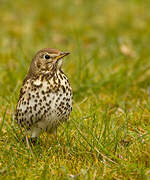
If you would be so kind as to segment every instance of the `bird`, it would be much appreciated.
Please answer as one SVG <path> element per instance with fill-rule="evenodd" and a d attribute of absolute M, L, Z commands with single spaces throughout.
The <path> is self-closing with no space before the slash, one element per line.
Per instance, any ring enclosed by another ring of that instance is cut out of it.
<path fill-rule="evenodd" d="M 33 58 L 30 65 L 27 75 L 26 75 L 21 88 L 20 93 L 16 107 L 15 116 L 16 121 L 22 128 L 26 129 L 28 134 L 34 143 L 43 131 L 56 134 L 58 126 L 64 122 L 68 120 L 69 117 L 72 110 L 73 102 L 73 94 L 71 86 L 69 81 L 67 77 L 62 69 L 63 58 L 71 53 L 67 52 L 63 52 L 55 49 L 49 48 L 45 48 L 38 51 Z"/>

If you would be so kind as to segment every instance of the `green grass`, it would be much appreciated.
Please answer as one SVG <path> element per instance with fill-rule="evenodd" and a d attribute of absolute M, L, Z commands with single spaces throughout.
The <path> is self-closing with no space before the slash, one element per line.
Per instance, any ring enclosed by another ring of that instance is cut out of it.
<path fill-rule="evenodd" d="M 2 0 L 0 7 L 0 98 L 0 179 L 87 179 L 91 180 L 98 179 L 150 179 L 150 67 L 150 15 L 149 10 L 150 6 L 148 0 L 107 0 L 103 1 L 97 0 L 92 1 L 88 0 L 84 1 L 80 0 L 73 1 L 65 0 L 60 1 L 36 0 L 31 1 L 19 0 L 14 1 Z M 23 134 L 13 118 L 13 116 L 21 85 L 30 63 L 31 59 L 38 49 L 46 47 L 51 47 L 72 52 L 64 63 L 63 68 L 70 80 L 74 93 L 74 104 L 73 111 L 68 122 L 59 127 L 57 139 L 45 133 L 40 136 L 40 144 L 32 147 L 33 154 L 21 141 Z"/>

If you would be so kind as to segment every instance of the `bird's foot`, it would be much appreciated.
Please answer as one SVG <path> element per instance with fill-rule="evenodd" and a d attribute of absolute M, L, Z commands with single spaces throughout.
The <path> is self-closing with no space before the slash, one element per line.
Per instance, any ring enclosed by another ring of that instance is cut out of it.
<path fill-rule="evenodd" d="M 27 140 L 25 136 L 22 140 L 23 143 L 27 142 L 28 145 L 28 143 L 33 145 L 40 144 L 40 142 L 39 142 L 37 137 L 31 138 L 30 138 Z"/>
<path fill-rule="evenodd" d="M 34 145 L 40 145 L 39 139 L 36 137 L 33 138 L 33 136 L 30 140 L 30 142 Z"/>

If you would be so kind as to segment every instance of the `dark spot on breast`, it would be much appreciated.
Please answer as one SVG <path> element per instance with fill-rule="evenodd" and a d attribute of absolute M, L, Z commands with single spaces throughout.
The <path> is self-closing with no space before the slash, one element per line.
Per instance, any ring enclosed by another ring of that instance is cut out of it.
<path fill-rule="evenodd" d="M 63 78 L 67 79 L 66 76 L 63 76 Z"/>
<path fill-rule="evenodd" d="M 67 107 L 71 107 L 70 106 L 68 102 L 66 103 Z"/>
<path fill-rule="evenodd" d="M 36 97 L 39 98 L 39 92 L 36 92 Z"/>
<path fill-rule="evenodd" d="M 42 93 L 44 96 L 45 92 L 42 90 L 41 94 Z"/>
<path fill-rule="evenodd" d="M 63 78 L 61 74 L 62 73 L 59 74 L 61 79 L 63 80 Z"/>
<path fill-rule="evenodd" d="M 39 110 L 38 113 L 39 115 L 41 112 L 41 110 Z"/>
<path fill-rule="evenodd" d="M 42 83 L 44 79 L 44 74 L 41 78 Z"/>
<path fill-rule="evenodd" d="M 65 88 L 62 84 L 61 88 L 62 86 L 63 93 L 65 93 Z"/>
<path fill-rule="evenodd" d="M 57 102 L 61 99 L 59 98 L 57 98 L 56 101 Z"/>
<path fill-rule="evenodd" d="M 61 108 L 59 107 L 58 106 L 58 110 L 61 114 L 63 112 Z"/>
<path fill-rule="evenodd" d="M 34 109 L 36 112 L 37 105 L 38 104 L 35 104 Z"/>
<path fill-rule="evenodd" d="M 27 124 L 29 124 L 29 120 L 25 122 L 27 122 Z"/>
<path fill-rule="evenodd" d="M 46 96 L 45 97 L 44 95 L 43 100 L 46 101 Z"/>
<path fill-rule="evenodd" d="M 65 103 L 61 101 L 60 106 L 63 106 L 64 104 Z"/>

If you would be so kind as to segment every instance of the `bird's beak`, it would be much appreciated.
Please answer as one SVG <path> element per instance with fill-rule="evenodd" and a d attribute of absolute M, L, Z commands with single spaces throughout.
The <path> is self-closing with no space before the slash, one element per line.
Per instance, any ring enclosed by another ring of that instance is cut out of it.
<path fill-rule="evenodd" d="M 60 55 L 57 56 L 56 59 L 57 60 L 61 59 L 66 56 L 70 54 L 69 52 L 61 52 Z"/>

